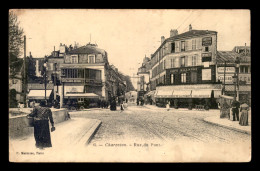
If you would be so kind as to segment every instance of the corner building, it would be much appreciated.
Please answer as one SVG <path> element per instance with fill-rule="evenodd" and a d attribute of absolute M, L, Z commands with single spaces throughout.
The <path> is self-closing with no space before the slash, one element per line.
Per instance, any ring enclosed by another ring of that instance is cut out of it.
<path fill-rule="evenodd" d="M 101 98 L 107 100 L 108 98 L 108 91 L 106 88 L 106 72 L 108 65 L 107 52 L 103 50 L 98 48 L 93 44 L 86 44 L 88 45 L 71 50 L 64 55 L 64 63 L 60 64 L 61 74 L 61 81 L 63 85 L 62 88 L 65 90 L 62 90 L 62 98 L 64 98 L 64 103 L 70 99 L 79 99 L 87 98 L 92 101 L 96 101 Z"/>
<path fill-rule="evenodd" d="M 178 107 L 187 107 L 189 102 L 191 101 L 193 106 L 198 105 L 204 105 L 209 102 L 209 108 L 216 108 L 217 106 L 216 100 L 221 93 L 221 84 L 216 81 L 216 67 L 217 45 L 217 31 L 201 30 L 192 30 L 191 25 L 189 31 L 178 35 L 178 30 L 171 30 L 169 38 L 165 39 L 163 35 L 161 38 L 161 45 L 151 57 L 151 63 L 152 67 L 151 71 L 152 75 L 151 82 L 151 90 L 155 90 L 155 97 L 157 102 L 163 103 L 170 101 L 172 107 L 174 103 L 174 100 L 178 102 Z"/>

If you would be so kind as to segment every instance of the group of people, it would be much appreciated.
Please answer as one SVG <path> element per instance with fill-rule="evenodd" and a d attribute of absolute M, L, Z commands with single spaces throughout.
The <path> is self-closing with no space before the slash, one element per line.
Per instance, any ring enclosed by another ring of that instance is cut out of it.
<path fill-rule="evenodd" d="M 248 126 L 248 115 L 249 107 L 245 100 L 244 100 L 240 106 L 240 104 L 235 98 L 230 105 L 228 104 L 226 100 L 224 102 L 221 108 L 221 118 L 225 117 L 227 115 L 232 121 L 239 121 L 239 124 L 242 126 Z M 230 114 L 230 110 L 231 108 L 232 115 L 232 119 L 231 119 Z M 240 111 L 241 113 L 240 118 L 239 115 Z"/>
<path fill-rule="evenodd" d="M 105 100 L 99 100 L 98 103 L 98 107 L 101 108 L 108 108 L 109 104 L 109 102 Z"/>
<path fill-rule="evenodd" d="M 143 106 L 144 104 L 144 99 L 142 98 L 137 98 L 137 102 L 136 100 L 137 105 L 139 105 Z"/>

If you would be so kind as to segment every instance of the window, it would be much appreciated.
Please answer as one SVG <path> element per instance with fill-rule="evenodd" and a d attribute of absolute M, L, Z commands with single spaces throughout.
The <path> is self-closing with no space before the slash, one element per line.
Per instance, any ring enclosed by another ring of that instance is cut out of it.
<path fill-rule="evenodd" d="M 209 51 L 209 47 L 207 45 L 205 48 L 205 52 L 208 52 Z"/>
<path fill-rule="evenodd" d="M 174 84 L 174 74 L 169 75 L 171 76 L 171 82 L 169 83 Z"/>
<path fill-rule="evenodd" d="M 12 84 L 16 84 L 18 81 L 19 80 L 14 80 L 13 78 L 12 83 Z"/>
<path fill-rule="evenodd" d="M 179 42 L 176 42 L 175 45 L 175 51 L 177 52 L 181 51 L 179 49 Z"/>
<path fill-rule="evenodd" d="M 248 82 L 252 81 L 250 79 L 250 75 L 248 78 Z"/>
<path fill-rule="evenodd" d="M 89 55 L 88 58 L 88 63 L 92 63 L 91 64 L 95 63 L 95 56 L 93 55 Z"/>
<path fill-rule="evenodd" d="M 185 57 L 181 57 L 181 67 L 185 66 Z"/>
<path fill-rule="evenodd" d="M 78 61 L 77 58 L 78 60 L 77 56 L 71 56 L 71 63 L 78 63 Z"/>
<path fill-rule="evenodd" d="M 240 68 L 240 73 L 244 73 L 244 67 L 242 65 Z"/>
<path fill-rule="evenodd" d="M 171 53 L 174 53 L 175 51 L 175 43 L 171 43 Z"/>
<path fill-rule="evenodd" d="M 166 64 L 164 59 L 163 63 L 164 67 L 162 68 L 165 69 L 166 68 Z"/>
<path fill-rule="evenodd" d="M 60 70 L 62 71 L 61 74 L 61 76 L 66 76 L 66 70 L 64 69 Z"/>
<path fill-rule="evenodd" d="M 185 51 L 185 41 L 181 41 L 181 51 Z"/>
<path fill-rule="evenodd" d="M 186 73 L 182 73 L 181 76 L 181 83 L 186 83 Z"/>
<path fill-rule="evenodd" d="M 196 83 L 197 81 L 197 72 L 191 72 L 191 81 L 192 83 Z"/>
<path fill-rule="evenodd" d="M 244 67 L 245 69 L 245 73 L 248 73 L 248 67 Z"/>
<path fill-rule="evenodd" d="M 247 77 L 244 77 L 244 81 L 248 80 L 247 79 Z"/>
<path fill-rule="evenodd" d="M 196 48 L 196 39 L 193 39 L 192 42 L 192 50 L 195 50 Z"/>
<path fill-rule="evenodd" d="M 192 56 L 192 66 L 196 66 L 197 64 L 197 55 L 193 55 L 195 56 Z"/>
<path fill-rule="evenodd" d="M 174 59 L 171 59 L 171 68 L 175 67 L 174 66 Z"/>

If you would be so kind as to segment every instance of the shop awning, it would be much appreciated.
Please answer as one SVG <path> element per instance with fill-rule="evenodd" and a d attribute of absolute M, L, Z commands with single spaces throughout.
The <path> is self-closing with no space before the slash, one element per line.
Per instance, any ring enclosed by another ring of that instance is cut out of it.
<path fill-rule="evenodd" d="M 155 95 L 156 98 L 172 98 L 173 88 L 174 87 L 168 86 L 159 86 L 161 87 L 157 87 Z"/>
<path fill-rule="evenodd" d="M 30 90 L 28 95 L 27 95 L 29 99 L 45 99 L 45 90 Z M 46 90 L 46 99 L 49 99 L 50 95 L 52 91 L 53 90 Z"/>
<path fill-rule="evenodd" d="M 191 90 L 174 90 L 172 94 L 172 97 L 175 98 L 191 98 Z"/>
<path fill-rule="evenodd" d="M 212 90 L 207 90 L 203 89 L 205 90 L 192 90 L 192 98 L 211 98 Z"/>
<path fill-rule="evenodd" d="M 67 93 L 83 93 L 84 91 L 84 86 L 65 86 L 64 88 L 64 92 Z"/>
<path fill-rule="evenodd" d="M 158 90 L 158 91 L 156 95 L 157 98 L 168 98 L 172 97 L 172 92 L 174 91 L 168 91 Z"/>
<path fill-rule="evenodd" d="M 93 93 L 67 93 L 65 96 L 65 98 L 99 98 L 99 96 L 97 94 Z"/>
<path fill-rule="evenodd" d="M 233 100 L 234 98 L 235 97 L 224 95 L 220 95 L 220 98 L 223 98 Z"/>
<path fill-rule="evenodd" d="M 214 94 L 214 98 L 220 98 L 221 94 L 221 90 L 213 90 Z"/>
<path fill-rule="evenodd" d="M 155 91 L 151 91 L 146 94 L 148 96 L 153 96 L 155 93 Z"/>

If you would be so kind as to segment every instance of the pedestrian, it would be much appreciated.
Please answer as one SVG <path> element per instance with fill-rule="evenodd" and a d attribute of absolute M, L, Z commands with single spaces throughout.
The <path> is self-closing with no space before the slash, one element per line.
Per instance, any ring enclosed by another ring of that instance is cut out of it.
<path fill-rule="evenodd" d="M 166 108 L 168 112 L 170 109 L 170 101 L 168 101 L 166 105 Z"/>
<path fill-rule="evenodd" d="M 232 107 L 233 121 L 236 121 L 236 118 L 238 122 L 239 120 L 239 111 L 240 103 L 237 101 L 236 101 L 235 97 L 231 105 Z"/>
<path fill-rule="evenodd" d="M 52 147 L 50 132 L 49 125 L 49 120 L 52 126 L 50 131 L 54 131 L 55 130 L 54 123 L 51 110 L 47 107 L 46 108 L 46 103 L 45 101 L 41 101 L 40 104 L 40 106 L 35 106 L 35 107 L 32 112 L 27 116 L 35 118 L 34 119 L 34 135 L 36 143 L 37 144 L 35 144 L 37 148 L 43 149 L 47 147 Z"/>
<path fill-rule="evenodd" d="M 245 101 L 240 107 L 240 110 L 241 114 L 239 124 L 242 126 L 248 126 L 248 113 L 249 107 Z"/>
<path fill-rule="evenodd" d="M 123 112 L 124 110 L 124 106 L 122 105 L 124 105 L 122 101 L 120 105 L 120 109 L 121 111 L 119 112 Z"/>
<path fill-rule="evenodd" d="M 230 108 L 228 104 L 225 99 L 223 99 L 224 101 L 221 109 L 221 113 L 220 118 L 226 118 L 226 117 L 230 118 Z"/>

